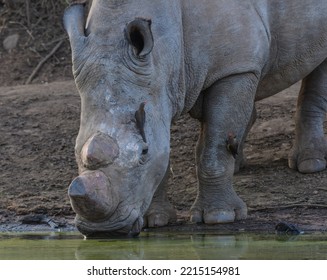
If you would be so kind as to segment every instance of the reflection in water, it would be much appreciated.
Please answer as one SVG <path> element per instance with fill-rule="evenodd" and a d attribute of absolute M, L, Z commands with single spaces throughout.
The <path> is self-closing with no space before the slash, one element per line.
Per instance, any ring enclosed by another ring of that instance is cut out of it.
<path fill-rule="evenodd" d="M 101 240 L 96 243 L 90 242 L 81 242 L 76 251 L 76 259 L 131 259 L 135 260 L 144 259 L 225 259 L 239 259 L 244 253 L 248 245 L 247 238 L 240 236 L 230 236 L 186 234 L 155 234 L 142 234 L 140 238 L 117 240 Z"/>
<path fill-rule="evenodd" d="M 156 259 L 216 259 L 327 259 L 327 235 L 322 234 L 310 235 L 290 236 L 243 234 L 232 235 L 210 234 L 162 233 L 149 233 L 143 232 L 138 238 L 126 239 L 116 239 L 84 240 L 80 234 L 74 233 L 42 233 L 0 234 L 0 259 L 94 259 L 99 260 L 104 259 L 127 260 Z"/>
<path fill-rule="evenodd" d="M 194 249 L 197 255 L 197 259 L 239 259 L 247 252 L 249 242 L 249 238 L 245 235 L 192 235 L 192 241 Z"/>

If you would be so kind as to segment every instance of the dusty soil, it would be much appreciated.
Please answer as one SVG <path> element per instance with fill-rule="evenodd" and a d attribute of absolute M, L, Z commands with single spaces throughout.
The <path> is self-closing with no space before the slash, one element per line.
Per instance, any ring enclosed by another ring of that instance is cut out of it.
<path fill-rule="evenodd" d="M 66 1 L 0 1 L 0 182 L 0 231 L 19 230 L 51 230 L 51 221 L 56 223 L 60 229 L 74 229 L 73 222 L 74 214 L 70 206 L 66 191 L 70 182 L 77 174 L 77 168 L 74 157 L 74 142 L 78 131 L 80 103 L 78 94 L 72 81 L 69 44 L 61 25 L 61 18 Z M 169 195 L 178 212 L 179 222 L 162 230 L 184 230 L 273 231 L 276 223 L 283 221 L 294 224 L 306 231 L 327 231 L 327 171 L 309 175 L 304 175 L 287 168 L 287 154 L 291 147 L 294 136 L 294 126 L 292 118 L 294 114 L 298 85 L 273 97 L 257 103 L 258 118 L 246 142 L 247 166 L 234 177 L 234 187 L 250 208 L 248 220 L 232 224 L 215 226 L 191 225 L 187 222 L 188 211 L 196 195 L 196 183 L 194 159 L 194 149 L 197 137 L 198 122 L 184 115 L 172 128 L 172 175 L 169 182 Z M 56 52 L 48 58 L 28 85 L 23 86 L 39 63 L 51 52 L 58 42 L 63 42 Z M 16 46 L 9 50 L 4 48 L 3 43 L 7 36 L 18 34 L 19 38 Z M 8 2 L 16 3 L 14 7 L 10 8 Z"/>
<path fill-rule="evenodd" d="M 34 221 L 35 225 L 30 225 L 31 219 L 37 215 L 51 219 L 63 228 L 72 229 L 74 215 L 67 196 L 67 188 L 73 177 L 77 175 L 77 168 L 74 157 L 74 141 L 78 131 L 80 103 L 73 81 L 37 85 L 2 87 L 0 91 L 0 169 L 0 230 L 30 230 L 51 229 L 46 222 Z M 198 122 L 184 115 L 172 128 L 172 172 L 170 182 L 169 195 L 178 212 L 179 222 L 163 230 L 226 230 L 273 231 L 276 223 L 283 221 L 295 224 L 300 228 L 307 231 L 325 231 L 327 227 L 327 185 L 327 171 L 309 175 L 304 175 L 287 168 L 287 154 L 292 144 L 294 125 L 292 119 L 295 109 L 298 85 L 273 97 L 257 103 L 258 118 L 247 140 L 245 150 L 247 157 L 247 166 L 235 175 L 234 184 L 237 191 L 249 207 L 249 219 L 231 225 L 212 226 L 190 225 L 187 221 L 187 213 L 196 195 L 196 183 L 194 159 L 194 148 L 197 137 Z"/>

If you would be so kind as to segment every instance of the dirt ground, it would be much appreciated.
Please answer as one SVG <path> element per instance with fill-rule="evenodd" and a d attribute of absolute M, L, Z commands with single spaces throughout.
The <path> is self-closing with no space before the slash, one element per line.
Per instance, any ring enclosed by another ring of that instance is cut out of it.
<path fill-rule="evenodd" d="M 69 45 L 60 24 L 49 30 L 42 16 L 49 20 L 49 11 L 55 8 L 59 10 L 58 14 L 50 20 L 59 20 L 61 11 L 57 1 L 41 1 L 46 4 L 36 6 L 40 1 L 31 2 L 30 18 L 25 15 L 25 9 L 10 9 L 5 5 L 6 1 L 0 1 L 0 146 L 0 231 L 31 230 L 51 230 L 50 225 L 65 230 L 74 229 L 73 224 L 74 214 L 70 206 L 67 191 L 68 186 L 77 173 L 77 168 L 74 157 L 74 143 L 79 127 L 80 100 L 72 80 Z M 182 117 L 172 128 L 171 161 L 172 172 L 169 184 L 169 197 L 178 211 L 178 222 L 161 230 L 214 231 L 273 231 L 276 224 L 281 221 L 294 224 L 304 231 L 327 231 L 327 171 L 304 175 L 287 168 L 287 154 L 291 147 L 294 136 L 294 126 L 293 119 L 299 83 L 284 92 L 257 103 L 258 118 L 248 137 L 245 148 L 247 166 L 234 176 L 234 185 L 237 192 L 247 204 L 249 209 L 249 216 L 247 220 L 231 224 L 214 226 L 190 225 L 187 221 L 188 211 L 196 195 L 196 183 L 194 159 L 194 149 L 197 137 L 198 122 L 186 116 Z M 36 74 L 29 85 L 24 85 L 37 65 L 61 40 L 62 44 L 54 54 L 48 58 Z M 2 43 L 7 37 L 17 33 L 19 37 L 17 46 L 10 50 L 5 49 Z"/>
<path fill-rule="evenodd" d="M 74 141 L 78 131 L 80 103 L 73 81 L 66 81 L 39 85 L 0 87 L 0 169 L 0 230 L 28 230 L 51 229 L 44 219 L 51 219 L 61 227 L 71 229 L 74 215 L 67 196 L 67 188 L 71 181 L 77 174 L 77 168 L 74 157 Z M 304 231 L 325 231 L 327 227 L 327 185 L 327 171 L 304 175 L 287 168 L 287 154 L 292 144 L 294 125 L 292 119 L 295 109 L 298 85 L 273 97 L 257 103 L 258 118 L 247 140 L 245 150 L 247 157 L 247 166 L 235 175 L 234 184 L 237 191 L 249 207 L 249 218 L 245 221 L 227 225 L 213 226 L 190 225 L 186 218 L 196 194 L 196 183 L 194 159 L 194 148 L 197 137 L 198 122 L 186 116 L 180 119 L 172 128 L 171 175 L 169 194 L 172 202 L 178 211 L 179 222 L 163 230 L 227 230 L 274 231 L 274 225 L 281 221 L 295 224 Z M 42 219 L 35 221 L 40 215 Z"/>

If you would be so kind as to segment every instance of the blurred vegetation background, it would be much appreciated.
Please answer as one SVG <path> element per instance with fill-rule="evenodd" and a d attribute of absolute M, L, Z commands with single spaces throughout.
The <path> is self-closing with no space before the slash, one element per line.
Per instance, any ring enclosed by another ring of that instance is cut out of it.
<path fill-rule="evenodd" d="M 65 32 L 62 25 L 62 18 L 64 10 L 71 2 L 88 2 L 86 1 L 56 0 L 0 0 L 0 86 L 5 86 L 23 84 L 48 82 L 72 78 L 70 56 L 70 46 Z"/>

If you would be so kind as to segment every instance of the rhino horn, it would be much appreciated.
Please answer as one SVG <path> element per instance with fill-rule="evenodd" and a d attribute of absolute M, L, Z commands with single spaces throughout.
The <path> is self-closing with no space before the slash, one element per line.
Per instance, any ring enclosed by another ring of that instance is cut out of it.
<path fill-rule="evenodd" d="M 119 148 L 115 140 L 109 136 L 105 134 L 101 133 L 97 133 L 88 139 L 84 145 L 81 151 L 81 158 L 84 165 L 86 167 L 89 169 L 96 169 L 100 167 L 103 167 L 107 165 L 112 163 L 118 156 L 119 152 Z"/>
<path fill-rule="evenodd" d="M 63 20 L 63 24 L 66 31 L 67 32 L 72 45 L 79 42 L 80 41 L 85 37 L 85 4 L 79 4 L 73 4 L 66 8 L 64 13 Z"/>
<path fill-rule="evenodd" d="M 108 179 L 104 173 L 100 171 L 87 171 L 82 174 L 74 179 L 69 187 L 68 194 L 71 201 L 72 206 L 75 212 L 85 219 L 94 220 L 101 220 L 106 218 L 111 215 L 114 210 L 118 204 L 118 200 L 117 196 L 115 192 L 111 187 L 110 183 Z"/>

